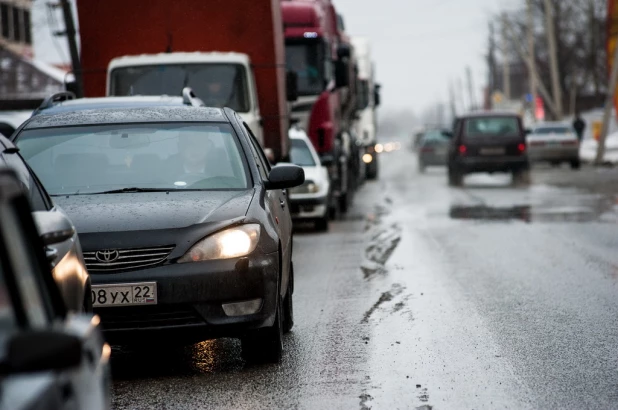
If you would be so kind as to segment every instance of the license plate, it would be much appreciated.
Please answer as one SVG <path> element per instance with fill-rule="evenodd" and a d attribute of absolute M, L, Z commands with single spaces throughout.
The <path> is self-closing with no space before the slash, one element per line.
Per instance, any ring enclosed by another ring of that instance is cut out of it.
<path fill-rule="evenodd" d="M 144 305 L 157 305 L 157 287 L 156 282 L 145 282 L 143 283 L 120 284 L 100 285 L 92 285 L 91 297 L 92 296 L 93 307 L 123 306 Z"/>
<path fill-rule="evenodd" d="M 480 154 L 483 155 L 502 155 L 505 153 L 505 149 L 501 147 L 502 148 L 481 148 L 480 150 Z"/>

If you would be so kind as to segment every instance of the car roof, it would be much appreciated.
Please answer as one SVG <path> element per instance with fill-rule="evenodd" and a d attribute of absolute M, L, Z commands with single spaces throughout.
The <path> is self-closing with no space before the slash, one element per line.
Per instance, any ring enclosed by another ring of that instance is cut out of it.
<path fill-rule="evenodd" d="M 520 115 L 516 113 L 505 111 L 476 111 L 459 116 L 460 119 L 476 118 L 489 117 L 515 117 L 519 118 Z"/>
<path fill-rule="evenodd" d="M 74 111 L 52 115 L 36 115 L 26 122 L 23 129 L 31 129 L 70 126 L 91 125 L 98 125 L 132 123 L 190 122 L 230 122 L 222 108 L 206 107 L 174 106 L 154 107 L 150 106 L 138 108 L 111 108 Z"/>

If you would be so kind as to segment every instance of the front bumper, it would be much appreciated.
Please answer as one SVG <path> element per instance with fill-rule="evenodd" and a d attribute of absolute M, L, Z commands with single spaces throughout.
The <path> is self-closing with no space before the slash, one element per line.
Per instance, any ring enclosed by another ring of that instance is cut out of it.
<path fill-rule="evenodd" d="M 321 218 L 328 214 L 328 196 L 318 196 L 298 195 L 290 198 L 290 205 L 291 215 L 293 219 L 312 219 Z"/>
<path fill-rule="evenodd" d="M 114 307 L 95 307 L 94 312 L 100 316 L 106 339 L 111 343 L 125 343 L 146 340 L 169 340 L 181 342 L 195 342 L 212 338 L 240 336 L 249 330 L 273 325 L 275 316 L 278 290 L 278 253 L 264 255 L 256 254 L 248 257 L 225 260 L 178 264 L 170 264 L 142 270 L 111 274 L 91 274 L 92 285 L 150 282 L 157 282 L 157 305 Z M 230 314 L 229 306 L 240 302 L 253 301 L 261 298 L 261 306 L 256 313 L 238 316 L 229 316 L 224 310 L 224 304 Z"/>

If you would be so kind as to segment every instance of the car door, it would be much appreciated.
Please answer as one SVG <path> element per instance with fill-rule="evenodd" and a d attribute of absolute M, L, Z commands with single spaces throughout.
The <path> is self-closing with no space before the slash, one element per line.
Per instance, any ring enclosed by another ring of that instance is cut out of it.
<path fill-rule="evenodd" d="M 287 262 L 291 260 L 292 222 L 289 205 L 287 190 L 268 190 L 266 194 L 269 210 L 275 221 L 275 225 L 278 232 L 282 248 L 282 256 L 281 289 L 287 289 L 287 285 L 289 277 L 289 265 Z M 243 122 L 243 126 L 255 155 L 262 178 L 267 181 L 270 170 L 270 165 L 264 153 L 257 140 L 246 123 Z"/>
<path fill-rule="evenodd" d="M 24 328 L 35 330 L 52 330 L 78 337 L 81 342 L 81 363 L 78 367 L 55 371 L 55 383 L 61 393 L 62 402 L 61 409 L 79 409 L 86 408 L 96 410 L 109 408 L 109 391 L 108 366 L 110 350 L 103 340 L 98 317 L 90 315 L 68 315 L 61 295 L 43 254 L 41 241 L 32 219 L 30 207 L 25 197 L 21 196 L 22 201 L 15 201 L 13 206 L 1 206 L 0 211 L 0 233 L 4 247 L 3 251 L 14 274 L 15 288 L 24 313 Z"/>

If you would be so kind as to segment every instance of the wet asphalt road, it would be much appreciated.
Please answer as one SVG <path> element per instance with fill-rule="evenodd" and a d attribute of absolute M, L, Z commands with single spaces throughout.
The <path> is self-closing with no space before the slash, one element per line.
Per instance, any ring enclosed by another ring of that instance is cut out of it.
<path fill-rule="evenodd" d="M 186 349 L 145 349 L 139 352 L 114 352 L 112 364 L 114 373 L 113 406 L 117 409 L 191 409 L 214 408 L 239 409 L 377 409 L 618 408 L 618 169 L 572 171 L 567 168 L 542 168 L 535 170 L 531 187 L 511 187 L 510 178 L 498 175 L 469 176 L 463 189 L 447 188 L 444 169 L 430 169 L 422 175 L 417 172 L 413 153 L 404 149 L 383 156 L 380 181 L 365 184 L 346 220 L 333 223 L 329 234 L 316 234 L 304 229 L 295 236 L 296 291 L 294 296 L 295 328 L 285 339 L 285 356 L 281 365 L 246 366 L 240 356 L 240 343 L 232 339 L 204 342 Z"/>

